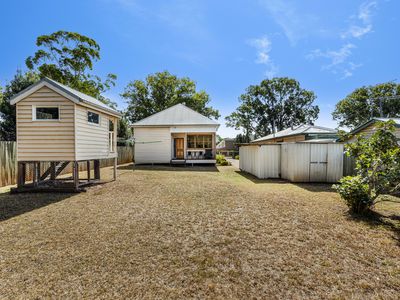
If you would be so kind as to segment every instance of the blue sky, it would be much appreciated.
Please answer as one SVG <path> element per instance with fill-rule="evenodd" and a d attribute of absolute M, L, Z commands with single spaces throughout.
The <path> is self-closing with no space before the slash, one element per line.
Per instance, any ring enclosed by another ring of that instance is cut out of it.
<path fill-rule="evenodd" d="M 196 0 L 147 1 L 141 0 L 71 0 L 67 1 L 3 1 L 1 5 L 2 17 L 0 21 L 2 46 L 0 50 L 0 83 L 4 84 L 11 78 L 17 69 L 25 69 L 24 59 L 35 52 L 35 37 L 59 30 L 75 31 L 93 38 L 101 45 L 101 60 L 95 65 L 94 73 L 104 76 L 110 72 L 118 75 L 117 86 L 106 94 L 117 103 L 122 110 L 126 105 L 119 95 L 130 80 L 144 79 L 147 74 L 165 70 L 180 76 L 188 76 L 196 81 L 199 89 L 203 89 L 211 95 L 213 106 L 220 110 L 222 116 L 219 120 L 221 124 L 220 132 L 222 136 L 235 136 L 235 131 L 224 126 L 224 118 L 238 106 L 238 96 L 251 84 L 256 84 L 265 78 L 273 76 L 289 76 L 297 79 L 303 87 L 314 91 L 321 110 L 317 125 L 337 127 L 331 116 L 334 105 L 357 87 L 394 80 L 399 83 L 400 59 L 400 43 L 398 39 L 400 1 L 392 0 L 353 1 L 283 0 L 226 1 Z"/>

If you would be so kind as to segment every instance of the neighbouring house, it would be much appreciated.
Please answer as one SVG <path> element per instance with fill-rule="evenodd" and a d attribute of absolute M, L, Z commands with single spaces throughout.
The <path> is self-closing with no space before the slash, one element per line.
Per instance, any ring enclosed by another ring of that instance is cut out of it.
<path fill-rule="evenodd" d="M 337 138 L 337 130 L 329 128 L 319 126 L 311 125 L 300 125 L 295 127 L 285 129 L 281 131 L 274 133 L 268 135 L 254 140 L 249 143 L 254 144 L 260 144 L 258 145 L 267 144 L 271 144 L 287 142 L 335 142 Z"/>
<path fill-rule="evenodd" d="M 234 138 L 224 138 L 217 144 L 216 148 L 217 154 L 221 154 L 225 156 L 231 156 L 233 157 L 238 154 L 239 150 L 238 146 L 237 146 Z"/>
<path fill-rule="evenodd" d="M 116 146 L 117 136 L 117 121 L 122 116 L 119 112 L 109 107 L 97 99 L 82 93 L 48 78 L 44 78 L 13 97 L 9 102 L 16 106 L 18 181 L 16 192 L 39 190 L 81 191 L 85 185 L 100 181 L 100 160 L 109 159 L 114 159 L 114 180 L 116 175 L 116 168 L 117 150 Z M 89 171 L 85 179 L 79 179 L 79 163 L 84 163 L 89 170 L 92 161 L 95 175 L 91 178 Z M 56 178 L 70 163 L 73 167 L 73 175 L 70 181 Z M 25 179 L 28 165 L 33 172 L 33 182 L 27 183 Z M 42 172 L 44 164 L 49 167 Z"/>
<path fill-rule="evenodd" d="M 219 125 L 216 121 L 204 116 L 182 104 L 178 104 L 141 120 L 132 125 L 134 131 L 135 149 L 135 164 L 163 164 L 167 163 L 176 164 L 203 164 L 201 163 L 216 164 L 216 133 Z"/>
<path fill-rule="evenodd" d="M 398 139 L 400 140 L 400 118 L 373 118 L 368 121 L 364 123 L 357 127 L 349 133 L 349 138 L 345 140 L 346 143 L 350 143 L 356 141 L 358 135 L 362 134 L 366 137 L 370 137 L 376 130 L 376 123 L 379 122 L 385 122 L 391 120 L 395 122 L 396 126 L 395 134 Z"/>

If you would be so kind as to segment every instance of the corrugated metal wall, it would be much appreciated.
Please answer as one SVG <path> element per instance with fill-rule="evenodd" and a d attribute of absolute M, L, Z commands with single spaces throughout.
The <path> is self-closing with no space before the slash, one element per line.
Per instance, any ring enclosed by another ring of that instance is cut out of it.
<path fill-rule="evenodd" d="M 278 145 L 265 145 L 257 146 L 253 145 L 245 146 L 241 146 L 239 150 L 240 154 L 240 159 L 239 163 L 240 169 L 252 174 L 261 179 L 268 178 L 279 178 L 287 179 L 293 182 L 337 182 L 343 175 L 343 157 L 344 145 L 339 143 L 335 144 L 291 143 L 286 143 Z"/>

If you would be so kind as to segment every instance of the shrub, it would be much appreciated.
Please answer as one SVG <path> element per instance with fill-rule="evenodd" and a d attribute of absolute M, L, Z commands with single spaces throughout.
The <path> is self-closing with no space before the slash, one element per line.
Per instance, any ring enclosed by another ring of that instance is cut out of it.
<path fill-rule="evenodd" d="M 355 158 L 356 166 L 356 176 L 351 176 L 345 177 L 340 181 L 340 185 L 335 185 L 334 187 L 345 201 L 352 212 L 366 214 L 373 208 L 375 204 L 381 201 L 389 201 L 382 195 L 393 195 L 399 192 L 400 188 L 400 148 L 397 142 L 397 138 L 394 134 L 395 128 L 395 124 L 392 120 L 387 122 L 378 122 L 376 131 L 368 138 L 361 136 L 358 137 L 356 142 L 346 145 L 346 154 Z"/>
<path fill-rule="evenodd" d="M 227 166 L 231 164 L 226 160 L 226 159 L 224 155 L 219 154 L 217 155 L 216 156 L 216 160 L 217 164 L 223 166 Z"/>
<path fill-rule="evenodd" d="M 234 159 L 239 160 L 239 155 L 236 155 L 234 158 Z"/>
<path fill-rule="evenodd" d="M 368 184 L 363 183 L 361 176 L 347 176 L 340 180 L 338 185 L 334 185 L 334 187 L 349 207 L 351 212 L 361 214 L 365 213 L 371 205 L 371 200 L 369 196 L 368 189 Z"/>

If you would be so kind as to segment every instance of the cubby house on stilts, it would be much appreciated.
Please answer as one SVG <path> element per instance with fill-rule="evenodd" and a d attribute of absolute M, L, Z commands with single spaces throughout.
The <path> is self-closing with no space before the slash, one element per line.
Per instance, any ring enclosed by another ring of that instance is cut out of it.
<path fill-rule="evenodd" d="M 117 139 L 117 121 L 121 116 L 119 112 L 109 107 L 96 99 L 50 79 L 44 78 L 21 92 L 11 99 L 10 103 L 16 106 L 17 142 L 17 151 L 18 173 L 17 187 L 11 191 L 16 192 L 45 191 L 77 192 L 83 191 L 85 186 L 100 182 L 100 161 L 104 159 L 114 159 L 114 181 L 116 177 L 117 151 L 116 143 Z M 86 178 L 79 178 L 79 164 L 86 164 L 88 170 Z M 70 164 L 72 165 L 72 176 L 59 178 L 60 173 Z M 28 164 L 33 172 L 33 180 L 27 183 L 26 176 Z M 94 171 L 91 177 L 91 163 Z M 45 164 L 47 169 L 42 169 Z"/>

